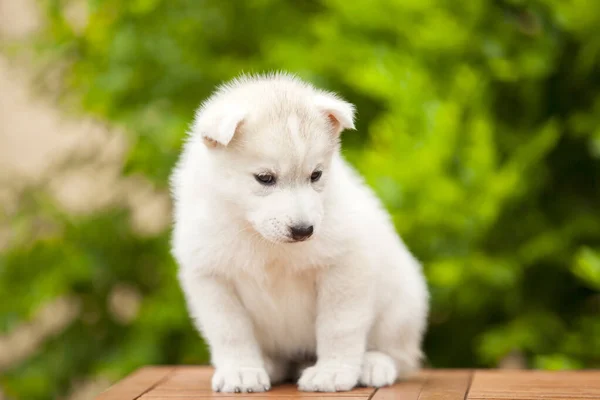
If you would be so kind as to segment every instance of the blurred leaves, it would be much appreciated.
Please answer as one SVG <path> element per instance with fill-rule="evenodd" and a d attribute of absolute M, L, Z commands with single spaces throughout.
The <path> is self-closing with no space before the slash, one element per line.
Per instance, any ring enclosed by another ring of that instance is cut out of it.
<path fill-rule="evenodd" d="M 495 366 L 511 354 L 522 354 L 528 367 L 555 369 L 600 367 L 600 88 L 600 2 L 589 0 L 482 1 L 398 0 L 321 0 L 301 1 L 256 0 L 240 2 L 182 0 L 88 1 L 89 19 L 84 31 L 73 30 L 64 15 L 64 1 L 45 0 L 49 22 L 38 43 L 43 55 L 69 62 L 64 98 L 89 113 L 126 128 L 132 144 L 123 174 L 141 173 L 166 191 L 168 176 L 195 108 L 218 84 L 241 73 L 285 68 L 324 88 L 337 91 L 358 106 L 358 131 L 344 134 L 344 151 L 385 203 L 400 233 L 424 264 L 432 294 L 432 308 L 426 350 L 430 364 L 437 367 Z M 81 315 L 59 335 L 45 342 L 42 350 L 4 373 L 0 381 L 8 395 L 39 400 L 66 393 L 73 380 L 103 374 L 115 379 L 143 364 L 205 362 L 209 359 L 187 316 L 168 249 L 168 231 L 151 238 L 141 237 L 129 228 L 127 211 L 116 209 L 76 220 L 39 201 L 25 207 L 11 222 L 13 230 L 23 235 L 0 259 L 0 330 L 7 332 L 30 318 L 40 305 L 56 296 L 73 295 L 81 304 Z M 139 312 L 130 324 L 124 324 L 110 314 L 111 292 L 124 285 L 140 295 Z M 35 221 L 45 221 L 43 232 L 30 233 Z"/>
<path fill-rule="evenodd" d="M 585 283 L 596 290 L 600 290 L 600 254 L 598 251 L 594 251 L 584 246 L 576 255 L 575 264 L 573 268 L 573 273 Z"/>

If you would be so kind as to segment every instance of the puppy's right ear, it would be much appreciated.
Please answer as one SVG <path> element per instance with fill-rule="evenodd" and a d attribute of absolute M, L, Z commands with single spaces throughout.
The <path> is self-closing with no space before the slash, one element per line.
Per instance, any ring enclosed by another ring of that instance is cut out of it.
<path fill-rule="evenodd" d="M 243 122 L 246 115 L 245 110 L 234 106 L 220 107 L 215 104 L 202 106 L 198 111 L 195 118 L 193 131 L 201 136 L 205 144 L 209 147 L 213 148 L 219 146 L 227 146 L 231 141 Z"/>
<path fill-rule="evenodd" d="M 333 93 L 323 92 L 316 96 L 315 103 L 319 110 L 327 116 L 332 126 L 334 132 L 337 136 L 345 129 L 355 129 L 354 121 L 355 107 L 351 104 L 343 100 L 334 94 Z"/>

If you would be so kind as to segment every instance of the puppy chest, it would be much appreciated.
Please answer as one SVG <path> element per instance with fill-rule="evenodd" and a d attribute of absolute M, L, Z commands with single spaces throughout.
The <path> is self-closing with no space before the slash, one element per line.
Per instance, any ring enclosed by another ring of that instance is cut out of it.
<path fill-rule="evenodd" d="M 314 274 L 292 274 L 283 273 L 262 282 L 255 281 L 249 277 L 236 282 L 236 288 L 241 301 L 253 322 L 256 338 L 267 353 L 291 355 L 308 351 L 314 351 L 316 344 L 315 322 L 316 318 L 316 299 L 317 295 Z"/>

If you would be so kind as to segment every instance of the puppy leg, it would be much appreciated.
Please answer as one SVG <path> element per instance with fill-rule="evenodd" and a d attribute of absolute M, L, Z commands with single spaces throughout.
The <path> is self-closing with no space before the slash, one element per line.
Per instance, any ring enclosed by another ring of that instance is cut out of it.
<path fill-rule="evenodd" d="M 407 337 L 406 341 L 402 342 L 396 338 L 394 344 L 396 345 L 383 352 L 390 355 L 395 362 L 397 373 L 397 379 L 403 379 L 408 378 L 418 371 L 421 366 L 423 355 L 421 348 L 421 343 L 420 332 L 418 336 Z"/>
<path fill-rule="evenodd" d="M 394 380 L 407 378 L 419 369 L 422 358 L 421 343 L 426 321 L 426 308 L 418 303 L 411 304 L 407 299 L 401 299 L 390 306 L 387 312 L 383 313 L 375 323 L 372 331 L 369 336 L 368 348 L 373 351 L 367 352 L 360 383 L 367 386 L 379 386 L 383 382 L 390 385 L 389 378 L 392 374 L 392 369 L 389 363 L 390 359 L 394 364 Z M 366 371 L 371 367 L 371 372 Z"/>
<path fill-rule="evenodd" d="M 425 308 L 418 303 L 412 304 L 404 298 L 399 301 L 395 301 L 389 308 L 375 323 L 369 337 L 368 348 L 371 350 L 366 352 L 363 364 L 360 380 L 361 385 L 373 387 L 380 387 L 393 384 L 399 378 L 406 378 L 419 368 L 422 356 L 421 349 L 421 339 L 423 334 L 425 322 L 425 313 L 418 311 Z M 399 307 L 400 303 L 407 307 Z"/>
<path fill-rule="evenodd" d="M 213 277 L 200 277 L 195 274 L 182 274 L 180 279 L 188 302 L 188 306 L 197 326 L 210 346 L 213 364 L 216 368 L 212 381 L 213 390 L 225 392 L 262 392 L 270 389 L 270 380 L 265 367 L 261 350 L 254 336 L 252 323 L 245 312 L 235 292 L 226 281 Z"/>
<path fill-rule="evenodd" d="M 304 370 L 298 383 L 300 390 L 330 392 L 351 390 L 358 382 L 365 351 L 367 336 L 373 317 L 373 281 L 367 264 L 359 264 L 360 257 L 347 258 L 345 266 L 334 266 L 324 271 L 318 281 L 317 350 L 317 364 Z"/>

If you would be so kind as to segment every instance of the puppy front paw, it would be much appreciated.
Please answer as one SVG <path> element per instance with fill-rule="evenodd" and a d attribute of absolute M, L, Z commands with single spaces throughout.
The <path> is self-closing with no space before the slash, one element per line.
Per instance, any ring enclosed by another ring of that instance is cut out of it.
<path fill-rule="evenodd" d="M 357 385 L 359 376 L 359 369 L 339 363 L 329 363 L 320 365 L 318 364 L 304 370 L 298 382 L 298 386 L 301 391 L 320 392 L 329 392 L 348 391 L 352 389 Z"/>
<path fill-rule="evenodd" d="M 212 379 L 212 389 L 216 392 L 222 392 L 237 393 L 244 392 L 248 393 L 268 391 L 271 387 L 269 376 L 264 368 L 258 367 L 239 367 L 235 368 L 217 368 Z"/>
<path fill-rule="evenodd" d="M 369 387 L 380 387 L 392 385 L 396 381 L 398 374 L 394 360 L 387 354 L 375 351 L 370 351 L 365 354 L 360 379 L 360 384 Z"/>

